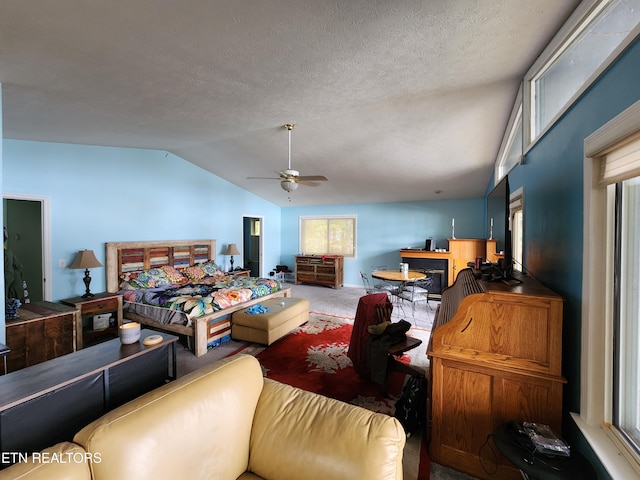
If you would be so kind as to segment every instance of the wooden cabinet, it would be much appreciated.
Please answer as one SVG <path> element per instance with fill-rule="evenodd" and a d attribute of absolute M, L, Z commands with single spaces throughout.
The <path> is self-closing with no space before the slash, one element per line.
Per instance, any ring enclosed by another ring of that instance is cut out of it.
<path fill-rule="evenodd" d="M 99 293 L 89 298 L 77 297 L 61 300 L 61 303 L 77 308 L 80 313 L 80 319 L 78 327 L 77 350 L 81 349 L 103 341 L 118 337 L 118 327 L 122 325 L 123 317 L 123 300 L 121 295 L 109 293 Z M 94 316 L 98 315 L 109 315 L 112 320 L 103 325 L 94 325 Z"/>
<path fill-rule="evenodd" d="M 562 299 L 532 279 L 523 278 L 523 284 L 516 286 L 509 286 L 502 283 L 481 283 L 485 293 L 469 295 L 463 298 L 453 318 L 435 329 L 430 350 L 432 383 L 430 456 L 432 461 L 448 466 L 480 478 L 503 479 L 521 479 L 519 472 L 507 461 L 498 465 L 496 473 L 489 474 L 482 465 L 495 465 L 495 458 L 485 444 L 488 437 L 499 424 L 507 420 L 538 422 L 550 425 L 555 432 L 561 432 L 563 378 L 561 373 Z"/>
<path fill-rule="evenodd" d="M 499 253 L 497 249 L 497 240 L 491 239 L 486 241 L 486 261 L 493 263 L 498 263 L 499 259 L 504 258 L 504 253 Z"/>
<path fill-rule="evenodd" d="M 446 273 L 441 274 L 441 290 L 453 284 L 460 270 L 467 268 L 467 262 L 474 262 L 477 257 L 487 258 L 487 240 L 481 239 L 449 239 L 449 251 L 440 252 L 409 249 L 399 251 L 403 262 L 409 263 L 410 268 L 431 270 L 438 272 L 445 270 Z"/>
<path fill-rule="evenodd" d="M 337 289 L 344 284 L 343 276 L 344 258 L 342 255 L 301 255 L 295 257 L 295 284 L 302 283 L 307 283 L 330 286 Z"/>
<path fill-rule="evenodd" d="M 55 358 L 75 351 L 77 347 L 77 327 L 79 319 L 79 313 L 75 308 L 45 301 L 24 304 L 18 311 L 19 318 L 6 321 L 6 344 L 11 350 L 7 357 L 7 371 L 11 372 Z"/>
<path fill-rule="evenodd" d="M 485 259 L 486 255 L 486 239 L 449 239 L 450 262 L 449 265 L 449 281 L 451 285 L 455 280 L 459 271 L 467 267 L 468 262 L 474 262 L 477 257 Z"/>
<path fill-rule="evenodd" d="M 18 371 L 10 375 L 0 376 L 0 451 L 31 454 L 62 441 L 70 441 L 76 432 L 108 411 L 176 378 L 176 342 L 178 337 L 143 328 L 140 341 L 129 345 L 123 345 L 116 339 Z M 152 334 L 162 336 L 162 342 L 146 347 L 142 340 Z M 69 308 L 58 304 L 60 308 Z"/>

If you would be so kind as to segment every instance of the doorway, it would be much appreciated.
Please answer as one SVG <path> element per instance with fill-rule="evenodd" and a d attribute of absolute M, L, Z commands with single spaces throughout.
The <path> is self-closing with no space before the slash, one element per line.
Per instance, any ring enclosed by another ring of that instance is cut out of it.
<path fill-rule="evenodd" d="M 262 217 L 255 217 L 243 216 L 243 238 L 244 268 L 250 270 L 251 277 L 261 277 L 263 272 L 262 257 L 263 244 L 262 246 L 264 222 Z"/>
<path fill-rule="evenodd" d="M 8 237 L 6 247 L 12 251 L 22 265 L 22 276 L 27 285 L 28 298 L 31 302 L 46 300 L 51 300 L 52 294 L 50 282 L 51 274 L 50 265 L 49 198 L 11 194 L 4 194 L 3 199 L 3 226 L 7 228 Z"/>

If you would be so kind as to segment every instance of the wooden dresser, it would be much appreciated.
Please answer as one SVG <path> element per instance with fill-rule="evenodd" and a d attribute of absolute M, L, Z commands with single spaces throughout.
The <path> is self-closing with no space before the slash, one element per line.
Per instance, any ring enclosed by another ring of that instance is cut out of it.
<path fill-rule="evenodd" d="M 47 301 L 41 301 L 25 304 L 18 310 L 19 318 L 6 321 L 6 344 L 11 350 L 7 358 L 8 371 L 13 372 L 75 351 L 80 320 L 79 311 L 75 308 Z"/>
<path fill-rule="evenodd" d="M 330 286 L 336 289 L 344 284 L 344 257 L 341 255 L 299 255 L 295 257 L 295 284 L 302 283 L 307 283 Z"/>
<path fill-rule="evenodd" d="M 523 283 L 517 286 L 480 282 L 470 286 L 484 292 L 463 296 L 455 313 L 448 322 L 435 327 L 428 354 L 431 358 L 431 433 L 430 452 L 431 460 L 480 478 L 503 479 L 521 479 L 520 473 L 506 461 L 495 466 L 495 457 L 485 443 L 488 437 L 499 424 L 507 420 L 537 422 L 550 425 L 555 432 L 561 433 L 563 384 L 567 382 L 562 375 L 562 299 L 531 278 L 523 277 Z M 476 281 L 467 269 L 466 283 Z M 443 303 L 449 300 L 443 294 Z"/>

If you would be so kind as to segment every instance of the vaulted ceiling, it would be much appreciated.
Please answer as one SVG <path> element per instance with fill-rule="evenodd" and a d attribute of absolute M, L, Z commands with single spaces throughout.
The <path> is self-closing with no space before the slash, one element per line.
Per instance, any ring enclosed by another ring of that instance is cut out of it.
<path fill-rule="evenodd" d="M 0 80 L 3 92 L 4 138 L 167 150 L 277 205 L 296 205 L 385 202 L 477 197 L 484 194 L 519 85 L 523 75 L 578 4 L 579 0 L 435 0 L 431 1 L 311 0 L 182 0 L 42 1 L 4 0 L 0 6 Z M 329 180 L 316 187 L 301 187 L 289 194 L 274 180 L 247 180 L 248 176 L 273 177 L 288 164 L 288 138 L 284 123 L 297 124 L 292 133 L 292 167 L 304 175 L 325 175 Z"/>

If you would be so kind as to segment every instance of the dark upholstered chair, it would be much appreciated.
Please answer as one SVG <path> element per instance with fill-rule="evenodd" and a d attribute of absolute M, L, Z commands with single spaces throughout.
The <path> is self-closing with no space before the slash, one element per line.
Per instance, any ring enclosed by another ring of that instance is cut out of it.
<path fill-rule="evenodd" d="M 370 335 L 367 329 L 370 325 L 374 325 L 381 322 L 380 315 L 376 313 L 376 308 L 388 310 L 390 316 L 392 305 L 386 292 L 382 292 L 362 296 L 359 300 L 348 350 L 347 355 L 351 360 L 356 371 L 364 378 L 369 378 L 370 373 L 367 366 L 366 349 L 367 341 Z"/>

